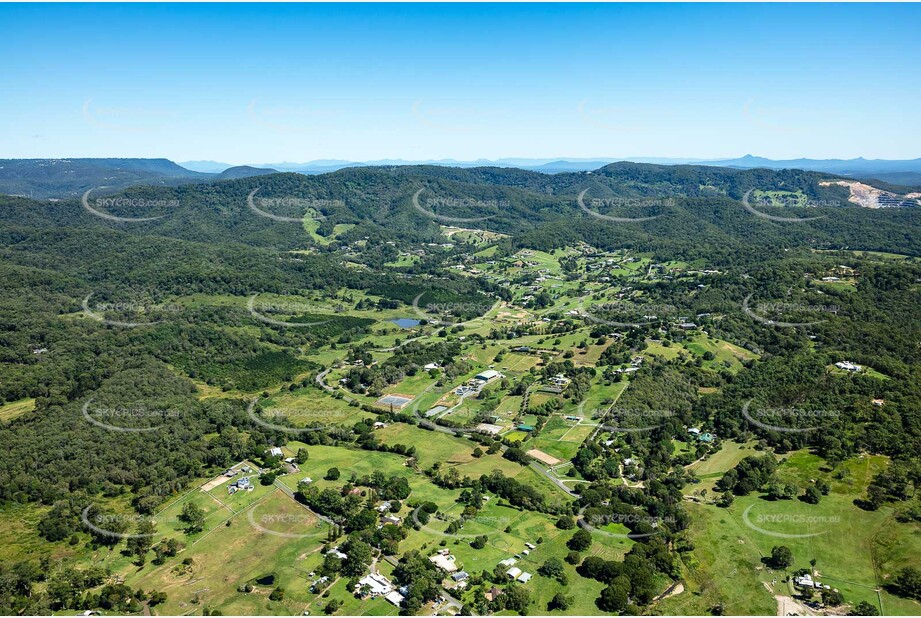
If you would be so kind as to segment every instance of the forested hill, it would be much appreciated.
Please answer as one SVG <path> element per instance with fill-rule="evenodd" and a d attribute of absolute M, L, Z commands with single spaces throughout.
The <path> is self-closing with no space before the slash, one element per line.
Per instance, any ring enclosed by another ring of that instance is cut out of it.
<path fill-rule="evenodd" d="M 36 199 L 62 199 L 78 197 L 88 190 L 106 191 L 110 192 L 134 186 L 171 186 L 270 173 L 274 171 L 242 166 L 225 170 L 220 174 L 192 171 L 164 158 L 50 158 L 46 159 L 0 159 L 0 193 L 30 197 Z"/>
<path fill-rule="evenodd" d="M 740 170 L 710 167 L 615 163 L 595 171 L 550 175 L 508 168 L 452 168 L 429 166 L 351 168 L 316 176 L 287 173 L 170 187 L 134 186 L 114 195 L 92 192 L 84 204 L 77 198 L 55 202 L 35 202 L 22 198 L 0 197 L 0 221 L 5 231 L 70 227 L 119 229 L 131 234 L 164 236 L 202 242 L 237 242 L 269 248 L 294 249 L 312 243 L 320 251 L 335 251 L 358 241 L 406 243 L 442 242 L 441 225 L 477 228 L 512 235 L 520 245 L 546 249 L 584 238 L 602 247 L 628 246 L 649 250 L 693 248 L 697 251 L 731 254 L 752 246 L 868 249 L 916 255 L 921 245 L 916 208 L 865 209 L 849 203 L 847 187 L 819 184 L 837 177 L 798 170 Z M 740 200 L 752 188 L 769 196 L 783 193 L 781 201 L 758 205 L 759 212 L 786 220 L 781 222 L 746 210 Z M 610 221 L 607 217 L 656 218 L 639 222 Z M 305 237 L 304 226 L 314 233 Z"/>

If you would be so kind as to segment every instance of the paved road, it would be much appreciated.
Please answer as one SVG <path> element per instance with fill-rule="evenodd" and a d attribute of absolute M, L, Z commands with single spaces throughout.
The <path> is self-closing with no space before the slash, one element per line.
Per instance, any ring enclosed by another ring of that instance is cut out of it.
<path fill-rule="evenodd" d="M 331 370 L 331 368 L 318 373 L 315 379 L 316 383 L 324 390 L 328 393 L 334 394 L 341 391 L 329 386 L 325 382 L 325 377 Z M 348 403 L 357 400 L 347 395 L 343 394 L 342 399 Z"/>
<path fill-rule="evenodd" d="M 395 350 L 402 346 L 414 341 L 426 338 L 426 336 L 420 336 L 416 337 L 407 339 L 401 343 L 394 346 L 387 348 L 383 348 L 373 350 L 379 352 L 390 352 Z"/>
<path fill-rule="evenodd" d="M 578 497 L 579 495 L 570 489 L 559 479 L 552 474 L 550 468 L 545 468 L 535 461 L 531 461 L 530 466 L 537 471 L 545 476 L 559 488 L 572 497 Z"/>

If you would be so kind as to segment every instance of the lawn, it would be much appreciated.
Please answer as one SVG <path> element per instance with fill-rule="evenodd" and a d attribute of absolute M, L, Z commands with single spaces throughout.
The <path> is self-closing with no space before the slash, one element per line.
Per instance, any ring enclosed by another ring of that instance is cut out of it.
<path fill-rule="evenodd" d="M 0 404 L 0 422 L 8 422 L 27 412 L 32 412 L 35 408 L 35 398 L 26 398 L 13 402 L 8 402 Z"/>
<path fill-rule="evenodd" d="M 708 352 L 714 355 L 713 360 L 705 361 L 703 366 L 714 369 L 726 369 L 735 374 L 743 368 L 742 361 L 758 358 L 756 354 L 723 340 L 712 338 L 700 332 L 685 342 L 685 347 L 696 356 L 701 357 Z"/>
<path fill-rule="evenodd" d="M 764 453 L 754 449 L 754 443 L 742 444 L 731 441 L 722 441 L 720 450 L 710 455 L 706 459 L 697 461 L 685 467 L 699 479 L 701 483 L 687 485 L 684 490 L 687 495 L 704 489 L 712 491 L 715 483 L 725 472 L 734 467 L 744 458 L 748 456 L 759 455 Z"/>
<path fill-rule="evenodd" d="M 662 602 L 660 609 L 668 613 L 703 613 L 719 601 L 727 614 L 770 613 L 774 611 L 771 596 L 765 585 L 778 578 L 775 594 L 788 594 L 782 580 L 785 573 L 774 573 L 761 561 L 776 545 L 785 545 L 793 551 L 794 564 L 788 571 L 810 567 L 810 560 L 816 559 L 816 578 L 840 590 L 848 603 L 866 601 L 878 606 L 879 598 L 875 590 L 902 567 L 916 563 L 921 550 L 921 524 L 896 522 L 893 508 L 887 505 L 874 512 L 860 510 L 853 500 L 862 496 L 872 476 L 887 465 L 884 457 L 867 456 L 851 459 L 838 467 L 845 472 L 840 479 L 830 472 L 820 458 L 803 450 L 785 457 L 776 475 L 781 481 L 798 484 L 800 490 L 816 478 L 824 478 L 831 483 L 831 493 L 814 506 L 797 499 L 768 501 L 756 493 L 737 498 L 731 508 L 721 509 L 712 505 L 686 504 L 691 516 L 690 538 L 696 549 L 683 557 L 688 592 Z M 920 604 L 882 592 L 883 608 L 888 615 L 916 615 L 921 608 Z M 743 452 L 737 446 L 720 458 L 723 467 Z M 718 463 L 711 460 L 709 469 L 715 469 Z"/>
<path fill-rule="evenodd" d="M 190 544 L 174 558 L 159 567 L 150 563 L 127 574 L 126 583 L 131 586 L 164 591 L 168 600 L 156 609 L 159 614 L 181 615 L 200 612 L 201 608 L 220 609 L 225 615 L 300 614 L 313 595 L 308 592 L 307 573 L 320 565 L 319 551 L 326 536 L 325 525 L 317 522 L 308 511 L 277 489 L 273 489 L 257 502 L 231 518 L 227 523 L 202 536 Z M 273 583 L 264 585 L 256 584 L 252 593 L 238 592 L 238 587 L 272 575 Z M 268 595 L 276 585 L 284 588 L 287 594 L 282 602 L 269 601 Z M 184 559 L 191 559 L 191 565 L 182 565 Z"/>

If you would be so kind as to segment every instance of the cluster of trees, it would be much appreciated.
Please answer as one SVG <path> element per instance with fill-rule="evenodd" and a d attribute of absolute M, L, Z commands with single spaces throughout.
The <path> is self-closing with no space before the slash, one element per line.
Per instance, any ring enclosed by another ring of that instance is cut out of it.
<path fill-rule="evenodd" d="M 115 614 L 140 613 L 144 602 L 151 608 L 167 600 L 163 592 L 146 592 L 141 589 L 135 590 L 117 581 L 104 568 L 97 566 L 81 569 L 54 563 L 47 557 L 37 561 L 0 562 L 0 612 L 6 615 L 37 615 L 98 608 Z"/>
<path fill-rule="evenodd" d="M 749 456 L 745 458 L 735 467 L 727 471 L 716 483 L 716 489 L 725 492 L 730 492 L 738 496 L 744 496 L 761 489 L 772 479 L 777 467 L 777 462 L 773 454 L 767 454 L 760 456 Z"/>
<path fill-rule="evenodd" d="M 584 577 L 597 580 L 607 585 L 596 602 L 597 606 L 604 611 L 618 614 L 624 612 L 635 615 L 642 613 L 640 607 L 648 604 L 652 601 L 659 589 L 656 577 L 663 575 L 675 579 L 680 575 L 673 556 L 665 542 L 661 539 L 652 538 L 645 542 L 636 544 L 625 557 L 622 562 L 612 561 L 595 556 L 586 557 L 577 568 L 578 573 Z"/>

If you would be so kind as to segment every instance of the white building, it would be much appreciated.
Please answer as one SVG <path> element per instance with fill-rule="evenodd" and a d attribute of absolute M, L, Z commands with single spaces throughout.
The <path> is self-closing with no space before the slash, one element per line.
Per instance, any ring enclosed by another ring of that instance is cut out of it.
<path fill-rule="evenodd" d="M 474 378 L 474 379 L 484 383 L 487 383 L 495 379 L 505 377 L 501 373 L 493 369 L 489 369 L 478 374 Z"/>
<path fill-rule="evenodd" d="M 389 579 L 382 575 L 372 573 L 361 579 L 358 584 L 358 589 L 367 586 L 372 597 L 383 596 L 387 595 L 395 590 Z"/>
<path fill-rule="evenodd" d="M 835 362 L 835 366 L 839 368 L 847 371 L 858 372 L 862 370 L 862 366 L 858 364 L 847 361 Z"/>

